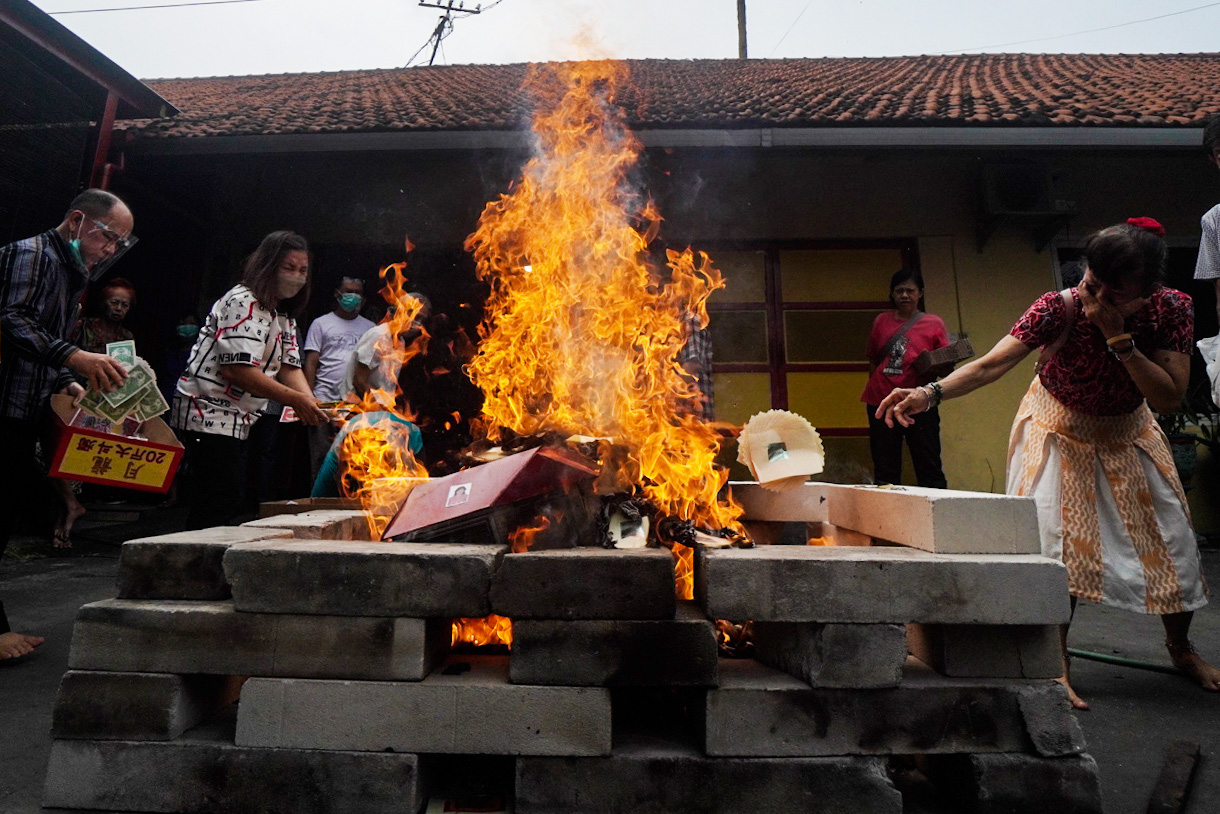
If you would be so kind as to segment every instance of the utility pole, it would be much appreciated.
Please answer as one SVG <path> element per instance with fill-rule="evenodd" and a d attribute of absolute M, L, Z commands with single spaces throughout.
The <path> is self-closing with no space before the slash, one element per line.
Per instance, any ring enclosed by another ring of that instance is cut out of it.
<path fill-rule="evenodd" d="M 748 58 L 747 49 L 746 6 L 746 0 L 737 0 L 738 36 L 739 59 L 744 59 Z"/>
<path fill-rule="evenodd" d="M 453 14 L 469 15 L 482 13 L 482 3 L 471 8 L 466 8 L 463 0 L 445 0 L 445 2 L 427 2 L 427 0 L 420 0 L 419 6 L 441 9 L 445 12 L 441 17 L 429 40 L 433 46 L 429 61 L 430 67 L 434 62 L 438 49 L 445 36 L 453 29 Z"/>

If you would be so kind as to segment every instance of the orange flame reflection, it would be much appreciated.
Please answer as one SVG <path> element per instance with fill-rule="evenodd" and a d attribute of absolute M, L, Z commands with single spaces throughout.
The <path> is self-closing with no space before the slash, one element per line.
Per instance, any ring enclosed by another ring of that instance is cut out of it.
<path fill-rule="evenodd" d="M 455 619 L 452 628 L 451 646 L 463 644 L 474 646 L 481 646 L 498 644 L 511 645 L 512 637 L 512 624 L 509 618 L 492 614 L 486 617 L 475 619 L 467 618 Z"/>
<path fill-rule="evenodd" d="M 713 466 L 721 441 L 714 427 L 691 414 L 701 392 L 676 359 L 692 330 L 707 326 L 707 298 L 725 283 L 705 253 L 666 251 L 666 273 L 647 263 L 646 251 L 662 220 L 652 204 L 643 202 L 626 181 L 641 148 L 614 102 L 617 87 L 626 77 L 625 65 L 614 62 L 585 62 L 533 68 L 526 89 L 541 101 L 532 124 L 538 147 L 513 190 L 488 204 L 465 247 L 473 252 L 479 277 L 491 285 L 479 352 L 468 366 L 472 380 L 484 391 L 488 437 L 501 438 L 504 430 L 528 436 L 550 431 L 608 439 L 627 450 L 620 474 L 662 513 L 708 528 L 745 533 L 738 522 L 743 510 L 733 502 L 717 502 L 728 473 Z"/>

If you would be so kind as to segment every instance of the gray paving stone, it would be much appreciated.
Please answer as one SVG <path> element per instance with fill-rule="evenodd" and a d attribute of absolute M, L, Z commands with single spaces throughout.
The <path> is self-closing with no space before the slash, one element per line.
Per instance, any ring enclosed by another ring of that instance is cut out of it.
<path fill-rule="evenodd" d="M 953 553 L 1038 554 L 1040 549 L 1036 512 L 1032 498 L 985 493 L 903 486 L 898 487 L 851 486 L 824 484 L 828 504 L 826 520 L 835 525 L 851 529 L 879 539 L 914 547 L 930 552 Z"/>
<path fill-rule="evenodd" d="M 399 680 L 420 680 L 442 659 L 450 644 L 451 626 L 448 619 L 425 619 L 261 614 L 236 612 L 231 602 L 218 602 L 106 600 L 82 606 L 75 623 L 69 660 L 70 669 L 187 674 L 249 675 Z"/>
<path fill-rule="evenodd" d="M 978 754 L 934 758 L 932 773 L 939 786 L 955 796 L 971 811 L 983 814 L 1103 814 L 1098 768 L 1094 759 L 1088 754 L 1054 758 L 1017 754 Z"/>
<path fill-rule="evenodd" d="M 931 625 L 909 624 L 907 628 L 907 642 L 910 653 L 944 675 L 959 677 L 1032 678 L 1056 678 L 1063 673 L 1058 627 L 1053 625 Z"/>
<path fill-rule="evenodd" d="M 860 690 L 812 688 L 786 674 L 752 660 L 722 660 L 720 688 L 708 692 L 705 713 L 705 752 L 717 756 L 811 756 L 861 754 L 914 754 L 1042 751 L 1061 755 L 1079 753 L 1085 749 L 1083 735 L 1069 708 L 1062 686 L 1050 681 L 952 679 L 937 675 L 911 661 L 898 688 Z"/>
<path fill-rule="evenodd" d="M 247 522 L 241 525 L 250 528 L 278 528 L 291 530 L 295 537 L 303 539 L 342 540 L 371 540 L 371 532 L 364 512 L 357 509 L 317 509 L 301 513 L 272 515 Z"/>
<path fill-rule="evenodd" d="M 732 495 L 745 510 L 745 518 L 750 520 L 780 522 L 820 522 L 828 520 L 826 483 L 810 482 L 795 488 L 779 492 L 766 489 L 756 482 L 732 481 L 729 485 Z"/>
<path fill-rule="evenodd" d="M 713 624 L 692 601 L 678 602 L 676 618 L 671 620 L 536 620 L 522 619 L 514 621 L 509 678 L 512 683 L 524 684 L 580 686 L 716 686 L 718 673 L 718 647 Z"/>
<path fill-rule="evenodd" d="M 750 811 L 783 814 L 899 814 L 902 810 L 902 797 L 889 780 L 883 759 L 860 757 L 742 759 L 705 757 L 689 746 L 652 742 L 616 746 L 612 756 L 588 758 L 522 757 L 517 759 L 515 814 L 706 814 L 743 814 Z"/>
<path fill-rule="evenodd" d="M 597 548 L 533 551 L 504 557 L 492 581 L 491 598 L 493 612 L 514 619 L 674 619 L 675 611 L 673 557 L 666 548 L 651 548 L 624 550 Z"/>
<path fill-rule="evenodd" d="M 246 748 L 232 745 L 232 726 L 203 725 L 177 740 L 165 742 L 58 740 L 52 743 L 43 804 L 50 807 L 192 814 L 233 814 L 243 812 L 266 814 L 401 814 L 420 811 L 425 801 L 427 783 L 417 755 L 407 754 Z"/>
<path fill-rule="evenodd" d="M 292 500 L 274 501 L 259 503 L 259 519 L 263 518 L 286 514 L 296 514 L 323 509 L 362 510 L 361 500 L 354 498 L 330 497 L 311 497 Z"/>
<path fill-rule="evenodd" d="M 230 587 L 224 576 L 222 562 L 225 551 L 233 544 L 272 539 L 293 538 L 289 529 L 222 526 L 207 529 L 169 534 L 126 541 L 121 548 L 118 577 L 117 597 L 123 599 L 168 599 L 221 600 L 230 597 Z"/>
<path fill-rule="evenodd" d="M 245 746 L 459 754 L 602 755 L 611 751 L 611 699 L 608 689 L 591 687 L 549 687 L 508 684 L 507 656 L 454 657 L 421 683 L 250 678 L 243 688 L 235 743 Z"/>
<path fill-rule="evenodd" d="M 999 624 L 1062 624 L 1070 619 L 1066 572 L 1062 562 L 1036 555 L 945 555 L 897 546 L 844 547 L 826 546 L 759 546 L 754 548 L 700 549 L 695 559 L 695 594 L 710 617 L 718 619 L 789 622 Z"/>
<path fill-rule="evenodd" d="M 902 625 L 882 624 L 842 624 L 754 622 L 755 659 L 813 686 L 851 688 L 895 687 L 900 682 L 907 655 L 906 631 Z"/>
<path fill-rule="evenodd" d="M 172 740 L 200 722 L 206 716 L 238 700 L 242 678 L 233 676 L 70 671 L 62 677 L 53 714 L 52 738 L 119 740 Z"/>
<path fill-rule="evenodd" d="M 239 611 L 254 612 L 367 616 L 445 617 L 481 618 L 492 612 L 489 594 L 493 571 L 506 548 L 494 545 L 335 541 L 268 541 L 234 546 L 225 554 L 224 566 L 227 579 L 232 586 L 234 605 Z"/>

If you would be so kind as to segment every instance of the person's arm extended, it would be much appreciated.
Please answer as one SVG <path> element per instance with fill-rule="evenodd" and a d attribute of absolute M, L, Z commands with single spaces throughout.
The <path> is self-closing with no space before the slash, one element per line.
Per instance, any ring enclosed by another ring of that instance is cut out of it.
<path fill-rule="evenodd" d="M 300 420 L 309 425 L 318 425 L 328 421 L 327 415 L 318 408 L 316 400 L 308 388 L 299 368 L 284 366 L 275 379 L 266 375 L 258 368 L 251 365 L 233 364 L 220 366 L 220 376 L 227 382 L 258 397 L 272 399 L 292 407 Z M 295 377 L 285 376 L 286 371 L 295 373 Z"/>
<path fill-rule="evenodd" d="M 316 385 L 316 377 L 320 359 L 320 352 L 312 350 L 304 351 L 303 364 L 301 369 L 308 387 L 312 393 Z"/>
<path fill-rule="evenodd" d="M 945 400 L 965 395 L 997 380 L 1013 368 L 1031 352 L 1031 348 L 1011 335 L 1006 335 L 999 340 L 994 347 L 983 356 L 961 367 L 939 382 Z M 932 407 L 932 399 L 927 390 L 920 388 L 909 389 L 895 389 L 883 400 L 876 413 L 876 417 L 885 420 L 888 426 L 892 427 L 895 420 L 904 427 L 913 424 L 913 416 Z"/>

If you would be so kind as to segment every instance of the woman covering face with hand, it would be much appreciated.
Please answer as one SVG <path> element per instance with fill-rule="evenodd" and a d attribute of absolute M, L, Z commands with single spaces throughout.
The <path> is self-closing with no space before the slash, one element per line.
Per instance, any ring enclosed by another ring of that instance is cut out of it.
<path fill-rule="evenodd" d="M 1151 413 L 1176 411 L 1187 388 L 1193 335 L 1193 308 L 1188 295 L 1161 285 L 1166 255 L 1163 227 L 1150 218 L 1135 218 L 1089 236 L 1085 248 L 1086 268 L 1079 287 L 1042 295 L 989 353 L 934 384 L 893 391 L 875 413 L 888 424 L 909 425 L 917 414 L 997 380 L 1036 348 L 1044 348 L 1038 372 L 1020 406 L 1010 434 L 1007 493 L 1035 498 L 1043 553 L 1065 562 L 1073 605 L 1078 598 L 1162 617 L 1171 662 L 1205 689 L 1220 692 L 1220 671 L 1202 659 L 1187 638 L 1193 612 L 1207 602 L 1197 546 L 1181 484 L 1165 436 Z M 1065 660 L 1064 683 L 1075 708 L 1088 709 L 1070 686 Z"/>
<path fill-rule="evenodd" d="M 281 231 L 268 234 L 245 262 L 243 280 L 214 304 L 195 340 L 185 372 L 178 381 L 170 423 L 182 432 L 193 475 L 187 528 L 200 528 L 230 521 L 240 509 L 244 497 L 246 442 L 251 427 L 270 398 L 289 406 L 304 423 L 315 426 L 329 419 L 318 407 L 301 370 L 295 317 L 302 311 L 309 298 L 310 257 L 306 240 L 293 232 Z"/>

